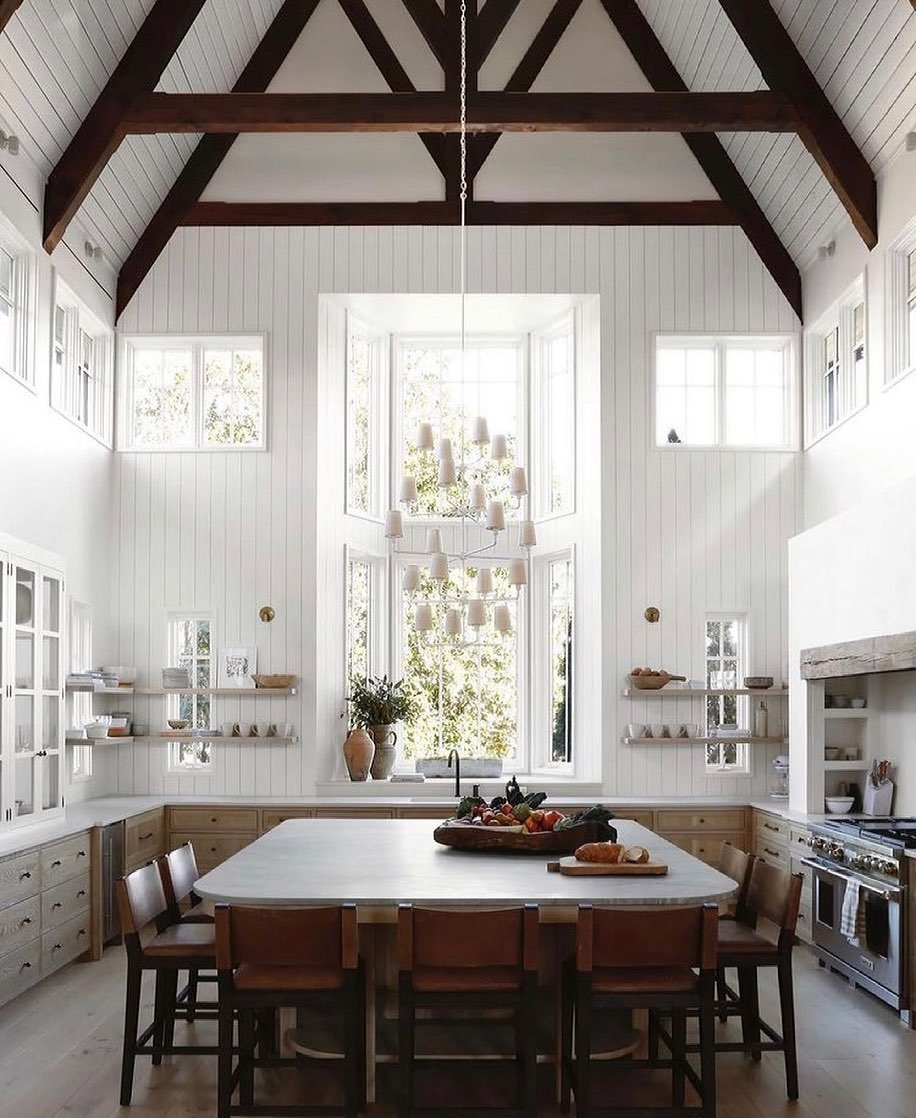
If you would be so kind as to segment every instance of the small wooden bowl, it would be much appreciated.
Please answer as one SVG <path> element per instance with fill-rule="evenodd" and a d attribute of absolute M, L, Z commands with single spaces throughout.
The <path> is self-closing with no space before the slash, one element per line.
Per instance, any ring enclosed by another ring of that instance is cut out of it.
<path fill-rule="evenodd" d="M 255 674 L 251 677 L 255 681 L 256 688 L 269 689 L 283 689 L 291 687 L 295 682 L 297 676 L 289 674 Z"/>
<path fill-rule="evenodd" d="M 686 682 L 686 677 L 679 675 L 671 675 L 665 672 L 659 674 L 654 676 L 640 675 L 639 676 L 633 675 L 629 677 L 631 684 L 635 689 L 652 690 L 660 690 L 673 680 Z"/>

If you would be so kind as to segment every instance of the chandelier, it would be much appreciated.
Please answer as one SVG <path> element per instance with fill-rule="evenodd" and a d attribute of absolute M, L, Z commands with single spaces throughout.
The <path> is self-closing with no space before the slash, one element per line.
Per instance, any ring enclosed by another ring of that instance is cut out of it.
<path fill-rule="evenodd" d="M 462 639 L 466 626 L 478 633 L 492 619 L 493 630 L 502 635 L 510 633 L 513 627 L 509 601 L 496 595 L 492 566 L 506 566 L 509 584 L 519 596 L 529 581 L 529 550 L 537 543 L 534 521 L 519 517 L 515 522 L 520 556 L 497 555 L 501 535 L 507 532 L 506 507 L 520 514 L 529 489 L 525 467 L 511 463 L 506 484 L 488 492 L 480 478 L 487 456 L 499 463 L 509 462 L 509 443 L 505 433 L 490 433 L 488 418 L 479 414 L 469 421 L 462 408 L 460 444 L 457 461 L 452 438 L 442 435 L 437 443 L 432 423 L 420 421 L 416 435 L 416 447 L 426 455 L 438 452 L 438 486 L 452 500 L 451 519 L 474 531 L 476 541 L 482 532 L 492 534 L 491 543 L 469 548 L 468 531 L 461 532 L 462 548 L 456 552 L 446 552 L 440 528 L 427 528 L 425 550 L 428 557 L 428 577 L 440 586 L 441 621 L 446 637 Z M 460 38 L 460 360 L 463 402 L 467 351 L 466 322 L 467 286 L 466 232 L 467 174 L 467 40 L 466 3 L 461 3 Z M 444 590 L 452 569 L 466 571 L 469 565 L 477 567 L 474 597 L 449 597 Z M 414 600 L 414 626 L 419 632 L 431 633 L 437 628 L 431 600 Z M 396 551 L 396 542 L 405 535 L 402 509 L 394 508 L 387 513 L 385 534 Z M 417 478 L 405 472 L 400 485 L 399 502 L 410 513 L 418 499 Z M 421 569 L 412 563 L 403 570 L 402 588 L 413 596 L 421 587 Z"/>

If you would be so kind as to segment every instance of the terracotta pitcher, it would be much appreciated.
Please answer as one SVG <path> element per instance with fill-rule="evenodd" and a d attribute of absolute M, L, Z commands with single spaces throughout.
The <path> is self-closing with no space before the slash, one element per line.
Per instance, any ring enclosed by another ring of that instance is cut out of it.
<path fill-rule="evenodd" d="M 364 728 L 358 727 L 351 730 L 343 746 L 343 752 L 350 780 L 354 782 L 363 782 L 367 780 L 375 752 L 375 745 L 371 736 Z"/>

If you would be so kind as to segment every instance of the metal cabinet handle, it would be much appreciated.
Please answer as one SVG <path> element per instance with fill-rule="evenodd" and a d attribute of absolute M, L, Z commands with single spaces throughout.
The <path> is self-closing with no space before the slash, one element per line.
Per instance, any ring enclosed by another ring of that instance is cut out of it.
<path fill-rule="evenodd" d="M 60 867 L 62 863 L 60 859 L 53 861 L 51 864 L 51 868 Z"/>
<path fill-rule="evenodd" d="M 62 949 L 62 945 L 59 943 L 53 945 L 52 950 L 53 951 L 59 950 Z"/>
<path fill-rule="evenodd" d="M 77 937 L 78 938 L 86 935 L 86 930 L 81 928 L 78 932 Z"/>
<path fill-rule="evenodd" d="M 77 897 L 81 897 L 86 895 L 86 890 L 82 889 L 78 891 L 77 896 Z"/>
<path fill-rule="evenodd" d="M 25 961 L 20 967 L 20 971 L 27 969 L 31 969 L 32 965 L 30 961 Z"/>
<path fill-rule="evenodd" d="M 216 817 L 211 817 L 210 822 L 214 824 L 218 822 L 218 818 Z"/>
<path fill-rule="evenodd" d="M 138 836 L 138 841 L 146 841 L 153 837 L 154 832 L 149 832 L 149 833 Z"/>
<path fill-rule="evenodd" d="M 32 918 L 27 916 L 22 919 L 20 923 L 20 927 L 30 925 L 32 922 Z"/>
<path fill-rule="evenodd" d="M 32 875 L 30 871 L 26 871 L 20 874 L 20 881 L 31 879 Z"/>
<path fill-rule="evenodd" d="M 779 832 L 779 826 L 775 825 L 768 822 L 764 822 L 763 825 L 764 828 L 775 832 Z"/>
<path fill-rule="evenodd" d="M 85 857 L 87 856 L 86 852 L 81 850 L 77 854 L 77 858 Z"/>
<path fill-rule="evenodd" d="M 62 907 L 62 903 L 60 902 L 56 902 L 52 905 L 52 909 L 58 909 Z"/>
<path fill-rule="evenodd" d="M 768 847 L 764 845 L 764 852 L 768 854 L 773 857 L 778 858 L 779 856 L 779 852 L 775 851 Z"/>

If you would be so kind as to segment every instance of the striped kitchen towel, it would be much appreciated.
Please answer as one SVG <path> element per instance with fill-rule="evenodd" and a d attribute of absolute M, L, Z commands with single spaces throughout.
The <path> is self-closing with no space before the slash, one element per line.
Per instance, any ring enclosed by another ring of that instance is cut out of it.
<path fill-rule="evenodd" d="M 860 938 L 865 932 L 865 908 L 863 892 L 858 881 L 854 879 L 848 879 L 846 884 L 841 914 L 840 929 L 841 934 L 854 946 L 859 946 Z"/>

